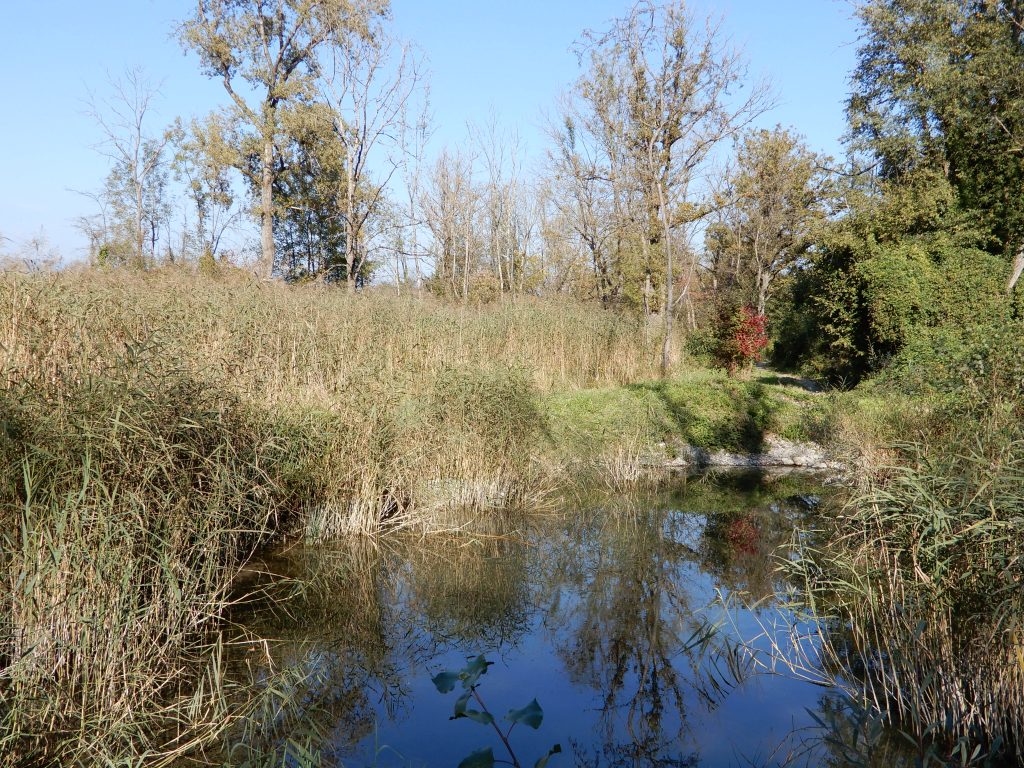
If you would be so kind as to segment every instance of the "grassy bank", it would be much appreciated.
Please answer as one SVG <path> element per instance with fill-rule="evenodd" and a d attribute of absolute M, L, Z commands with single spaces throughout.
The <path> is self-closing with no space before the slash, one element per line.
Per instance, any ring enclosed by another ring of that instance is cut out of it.
<path fill-rule="evenodd" d="M 737 379 L 722 372 L 690 366 L 667 380 L 637 382 L 619 386 L 550 393 L 541 400 L 551 440 L 549 448 L 556 464 L 590 476 L 593 481 L 626 487 L 642 466 L 674 458 L 688 446 L 740 454 L 761 453 L 773 436 L 798 443 L 818 443 L 852 467 L 873 467 L 890 459 L 892 442 L 921 432 L 933 407 L 929 400 L 869 390 L 812 392 L 796 379 L 756 369 Z"/>
<path fill-rule="evenodd" d="M 820 520 L 821 531 L 802 535 L 802 556 L 784 564 L 802 589 L 797 607 L 811 612 L 819 629 L 789 651 L 801 671 L 848 692 L 861 720 L 864 749 L 883 755 L 880 723 L 916 747 L 919 765 L 1018 765 L 1024 757 L 1024 410 L 1024 355 L 1017 344 L 997 345 L 986 342 L 963 361 L 951 360 L 931 382 L 933 404 L 918 433 L 907 433 L 887 449 L 888 461 L 868 468 L 835 517 Z M 1019 340 L 1020 324 L 1007 326 L 1007 336 Z"/>

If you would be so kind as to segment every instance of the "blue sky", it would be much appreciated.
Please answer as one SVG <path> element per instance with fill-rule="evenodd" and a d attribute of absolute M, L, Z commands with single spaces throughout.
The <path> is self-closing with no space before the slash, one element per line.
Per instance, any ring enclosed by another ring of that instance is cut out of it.
<path fill-rule="evenodd" d="M 117 75 L 129 66 L 140 66 L 161 87 L 151 128 L 156 132 L 176 116 L 200 115 L 224 102 L 222 87 L 200 75 L 194 57 L 184 55 L 172 35 L 175 22 L 189 13 L 189 0 L 94 0 L 90 3 L 46 0 L 38 3 L 8 3 L 4 10 L 5 41 L 0 50 L 4 109 L 0 119 L 0 145 L 7 149 L 0 167 L 0 234 L 18 243 L 43 231 L 68 259 L 79 256 L 84 242 L 73 226 L 74 217 L 93 212 L 92 202 L 72 190 L 97 190 L 110 164 L 94 148 L 102 137 L 96 125 L 84 112 L 89 90 L 104 96 L 109 75 Z M 430 149 L 465 141 L 467 122 L 483 123 L 492 111 L 502 125 L 516 128 L 532 158 L 544 152 L 543 115 L 578 74 L 576 58 L 569 49 L 585 28 L 600 29 L 626 9 L 628 0 L 393 0 L 393 30 L 417 45 L 427 56 L 435 132 Z M 791 126 L 806 136 L 811 147 L 839 155 L 844 128 L 843 105 L 855 56 L 856 28 L 848 0 L 690 0 L 696 14 L 724 16 L 723 30 L 746 52 L 752 76 L 772 79 L 779 106 L 759 122 Z"/>

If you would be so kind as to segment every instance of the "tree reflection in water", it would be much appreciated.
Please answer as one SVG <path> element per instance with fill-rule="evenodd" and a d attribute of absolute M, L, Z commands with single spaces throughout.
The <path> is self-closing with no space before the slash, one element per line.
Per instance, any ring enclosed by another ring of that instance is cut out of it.
<path fill-rule="evenodd" d="M 600 694 L 601 763 L 616 765 L 658 762 L 665 755 L 678 754 L 686 721 L 685 683 L 676 657 L 681 653 L 692 655 L 684 646 L 696 627 L 690 592 L 684 587 L 698 554 L 693 544 L 699 536 L 700 525 L 697 518 L 665 510 L 638 509 L 606 515 L 604 523 L 594 526 L 573 599 L 558 598 L 550 608 L 551 624 L 560 628 L 552 640 L 573 684 L 589 686 Z M 553 580 L 558 590 L 565 589 L 555 573 Z"/>
<path fill-rule="evenodd" d="M 435 716 L 442 702 L 426 700 L 421 685 L 444 654 L 497 653 L 510 667 L 531 662 L 520 647 L 528 646 L 558 661 L 558 697 L 577 705 L 572 720 L 545 720 L 552 741 L 563 741 L 578 765 L 698 766 L 707 745 L 692 722 L 719 707 L 743 675 L 737 660 L 706 637 L 707 607 L 717 588 L 763 599 L 778 587 L 771 556 L 808 511 L 808 480 L 772 481 L 733 475 L 714 483 L 695 483 L 657 498 L 622 500 L 552 518 L 488 528 L 485 534 L 441 537 L 391 537 L 379 542 L 357 541 L 330 549 L 296 550 L 272 566 L 306 586 L 276 610 L 265 599 L 236 617 L 263 650 L 234 663 L 256 675 L 290 667 L 317 671 L 300 697 L 303 709 L 333 722 L 312 744 L 325 758 L 378 760 L 369 750 L 374 728 L 417 749 L 421 739 L 437 752 L 450 734 L 458 742 L 459 730 Z M 403 759 L 421 764 L 425 758 L 406 752 Z M 524 666 L 519 684 L 528 685 L 530 670 Z M 529 699 L 537 692 L 525 689 L 513 697 Z"/>

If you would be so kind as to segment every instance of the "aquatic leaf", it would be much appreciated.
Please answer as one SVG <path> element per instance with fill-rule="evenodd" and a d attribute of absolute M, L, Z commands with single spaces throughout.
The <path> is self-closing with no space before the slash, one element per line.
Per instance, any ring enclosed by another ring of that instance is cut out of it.
<path fill-rule="evenodd" d="M 465 714 L 467 705 L 471 694 L 471 691 L 465 691 L 456 701 L 454 708 L 454 716 L 450 719 L 455 719 Z"/>
<path fill-rule="evenodd" d="M 476 684 L 482 674 L 486 674 L 487 668 L 494 663 L 489 662 L 481 655 L 469 662 L 459 675 L 463 682 L 464 688 L 470 688 Z"/>
<path fill-rule="evenodd" d="M 506 719 L 514 723 L 520 723 L 537 730 L 541 724 L 543 717 L 543 712 L 537 700 L 533 699 L 526 707 L 517 710 L 513 709 L 506 715 Z"/>
<path fill-rule="evenodd" d="M 546 755 L 539 759 L 535 764 L 535 768 L 545 768 L 551 756 L 562 752 L 561 744 L 555 744 Z"/>
<path fill-rule="evenodd" d="M 463 714 L 463 716 L 481 724 L 490 725 L 494 723 L 494 717 L 489 712 L 476 710 L 471 710 L 467 709 Z"/>
<path fill-rule="evenodd" d="M 432 682 L 440 693 L 447 693 L 453 690 L 460 677 L 458 673 L 447 671 L 443 671 L 432 678 Z"/>
<path fill-rule="evenodd" d="M 487 748 L 475 751 L 462 760 L 459 764 L 458 768 L 493 768 L 495 761 L 492 748 Z"/>
<path fill-rule="evenodd" d="M 465 718 L 487 725 L 494 724 L 494 718 L 489 712 L 466 708 L 472 691 L 467 691 L 455 702 L 454 713 L 449 719 L 451 720 Z"/>

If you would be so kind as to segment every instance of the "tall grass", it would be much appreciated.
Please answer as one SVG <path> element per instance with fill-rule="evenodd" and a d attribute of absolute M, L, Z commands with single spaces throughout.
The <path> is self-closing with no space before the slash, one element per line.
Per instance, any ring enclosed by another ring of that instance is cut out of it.
<path fill-rule="evenodd" d="M 642 321 L 571 301 L 530 299 L 473 308 L 371 291 L 356 296 L 319 286 L 291 287 L 239 279 L 211 281 L 181 271 L 134 274 L 91 272 L 41 276 L 3 275 L 0 279 L 0 342 L 3 346 L 2 369 L 51 381 L 67 374 L 95 371 L 141 345 L 150 345 L 191 368 L 223 372 L 246 394 L 273 399 L 295 397 L 297 388 L 332 394 L 358 387 L 373 378 L 415 382 L 447 369 L 498 365 L 528 370 L 534 384 L 543 390 L 624 383 L 658 376 L 660 340 L 647 332 Z"/>
<path fill-rule="evenodd" d="M 455 527 L 523 505 L 544 481 L 535 458 L 546 427 L 536 403 L 538 391 L 616 383 L 657 374 L 660 344 L 632 320 L 578 304 L 530 301 L 473 309 L 373 293 L 353 297 L 320 287 L 293 288 L 241 280 L 206 280 L 174 271 L 134 275 L 88 272 L 37 276 L 0 275 L 0 600 L 0 753 L 16 765 L 167 764 L 197 750 L 231 720 L 217 662 L 218 627 L 228 605 L 230 587 L 251 555 L 273 538 L 293 532 L 314 540 L 390 526 Z"/>
<path fill-rule="evenodd" d="M 802 607 L 810 608 L 819 629 L 796 655 L 797 665 L 848 691 L 857 705 L 890 725 L 915 745 L 924 765 L 1015 764 L 1024 759 L 1024 390 L 1024 355 L 1014 346 L 979 354 L 960 378 L 957 390 L 935 414 L 923 441 L 893 449 L 900 462 L 877 468 L 818 540 L 802 538 L 801 557 L 785 564 L 802 586 Z"/>
<path fill-rule="evenodd" d="M 162 738 L 169 752 L 180 733 L 146 715 L 158 704 L 192 712 L 193 724 L 179 721 L 186 731 L 200 729 L 206 705 L 196 651 L 210 636 L 236 569 L 270 535 L 281 507 L 262 463 L 271 458 L 273 445 L 246 419 L 241 406 L 186 375 L 165 370 L 150 378 L 140 373 L 136 380 L 89 379 L 42 393 L 12 387 L 0 395 L 0 475 L 3 582 L 0 634 L 0 751 L 26 763 L 91 764 L 110 754 L 130 754 Z"/>

